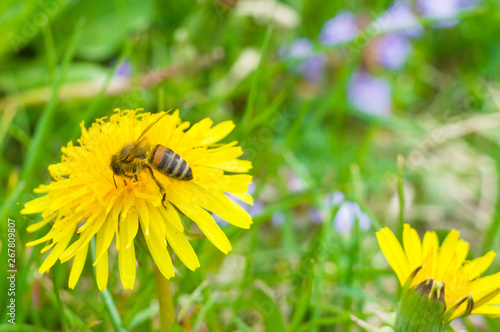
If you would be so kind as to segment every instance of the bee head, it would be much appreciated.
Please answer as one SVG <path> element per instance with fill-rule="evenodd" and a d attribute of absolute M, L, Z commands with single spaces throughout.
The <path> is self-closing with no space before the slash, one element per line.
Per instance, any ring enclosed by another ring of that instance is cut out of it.
<path fill-rule="evenodd" d="M 113 155 L 111 159 L 110 166 L 112 170 L 115 175 L 120 175 L 124 174 L 124 173 L 120 165 L 119 158 L 117 155 Z"/>

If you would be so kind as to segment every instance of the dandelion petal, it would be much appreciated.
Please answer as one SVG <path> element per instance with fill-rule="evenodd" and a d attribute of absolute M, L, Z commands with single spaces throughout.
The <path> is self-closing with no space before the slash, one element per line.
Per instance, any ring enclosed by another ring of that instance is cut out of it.
<path fill-rule="evenodd" d="M 174 276 L 174 271 L 171 259 L 166 247 L 165 237 L 161 237 L 161 231 L 158 229 L 160 225 L 152 224 L 151 229 L 150 237 L 146 241 L 151 254 L 163 276 L 168 279 Z"/>
<path fill-rule="evenodd" d="M 111 241 L 109 237 L 108 233 L 111 233 L 111 240 L 114 233 L 113 234 L 112 230 L 109 232 L 101 231 L 97 233 L 96 238 L 96 252 L 101 253 L 99 258 L 96 261 L 96 278 L 98 287 L 101 291 L 106 289 L 107 285 L 109 269 L 108 264 L 108 252 L 107 250 Z"/>
<path fill-rule="evenodd" d="M 73 265 L 70 273 L 68 285 L 69 288 L 74 289 L 83 269 L 86 259 L 88 251 L 88 245 L 86 245 L 76 254 L 73 261 Z"/>
<path fill-rule="evenodd" d="M 401 284 L 404 285 L 410 273 L 408 261 L 404 252 L 399 243 L 397 239 L 390 229 L 386 227 L 382 229 L 378 232 L 376 234 L 380 247 L 384 255 L 391 266 L 394 270 Z"/>
<path fill-rule="evenodd" d="M 119 260 L 119 266 L 120 276 L 124 289 L 132 289 L 134 285 L 135 281 L 136 273 L 136 264 L 134 243 L 132 241 L 127 249 L 125 245 L 128 240 L 128 235 L 126 231 L 120 231 L 119 236 L 121 244 L 120 248 L 118 252 Z"/>

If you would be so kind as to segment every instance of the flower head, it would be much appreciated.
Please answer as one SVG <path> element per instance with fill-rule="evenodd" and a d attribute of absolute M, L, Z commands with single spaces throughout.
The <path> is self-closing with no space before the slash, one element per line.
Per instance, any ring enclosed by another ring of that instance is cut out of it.
<path fill-rule="evenodd" d="M 417 18 L 413 13 L 411 9 L 411 5 L 405 1 L 394 1 L 387 10 L 381 16 L 371 23 L 371 26 L 378 32 L 384 33 L 397 31 L 409 37 L 418 37 L 422 35 L 424 31 Z"/>
<path fill-rule="evenodd" d="M 129 61 L 123 61 L 118 64 L 113 75 L 114 75 L 114 77 L 126 78 L 130 78 L 132 73 L 132 70 L 131 65 Z"/>
<path fill-rule="evenodd" d="M 500 273 L 485 277 L 480 276 L 489 267 L 496 254 L 492 251 L 481 257 L 470 261 L 465 261 L 469 248 L 469 244 L 459 238 L 459 231 L 453 230 L 449 233 L 440 246 L 435 232 L 427 232 L 421 242 L 416 230 L 405 224 L 403 234 L 403 246 L 401 246 L 396 237 L 387 227 L 377 232 L 377 238 L 382 251 L 391 266 L 394 270 L 401 284 L 406 286 L 410 289 L 424 285 L 440 285 L 444 293 L 444 304 L 445 311 L 442 315 L 445 324 L 455 318 L 472 314 L 491 316 L 500 316 Z"/>
<path fill-rule="evenodd" d="M 281 47 L 279 54 L 280 58 L 291 63 L 294 70 L 302 75 L 307 81 L 314 82 L 320 81 L 323 73 L 326 62 L 326 57 L 322 54 L 318 53 L 314 51 L 312 42 L 306 38 L 299 38 L 290 45 Z"/>
<path fill-rule="evenodd" d="M 457 25 L 459 21 L 456 16 L 462 11 L 468 9 L 477 5 L 478 1 L 472 0 L 443 0 L 439 1 L 427 0 L 418 0 L 417 3 L 419 9 L 422 15 L 427 18 L 439 20 L 442 21 L 432 26 L 435 28 L 449 28 Z"/>
<path fill-rule="evenodd" d="M 356 18 L 352 12 L 348 11 L 342 11 L 334 17 L 325 22 L 324 26 L 321 30 L 319 38 L 321 43 L 326 46 L 333 46 L 351 41 L 356 37 L 357 33 Z"/>
<path fill-rule="evenodd" d="M 334 217 L 333 222 L 333 226 L 339 234 L 348 234 L 351 230 L 355 224 L 356 220 L 357 220 L 359 227 L 363 230 L 368 230 L 371 226 L 371 219 L 366 213 L 362 211 L 358 203 L 351 201 L 343 201 L 340 205 L 338 210 Z"/>
<path fill-rule="evenodd" d="M 391 88 L 389 82 L 382 78 L 375 77 L 365 72 L 355 72 L 351 78 L 348 85 L 348 100 L 358 110 L 366 114 L 377 116 L 386 116 L 390 114 L 392 109 L 391 92 Z"/>
<path fill-rule="evenodd" d="M 391 70 L 395 70 L 399 69 L 403 67 L 411 51 L 411 44 L 409 40 L 405 36 L 401 34 L 394 33 L 392 34 L 388 34 L 382 37 L 378 41 L 377 46 L 377 57 L 380 64 L 384 67 Z"/>
<path fill-rule="evenodd" d="M 453 18 L 456 14 L 460 12 L 461 8 L 460 1 L 458 0 L 446 0 L 435 2 L 437 1 L 423 0 L 419 0 L 418 3 L 419 8 L 421 11 L 423 16 L 425 17 L 437 19 L 446 19 Z"/>
<path fill-rule="evenodd" d="M 282 47 L 280 51 L 280 55 L 282 58 L 291 57 L 289 58 L 305 59 L 313 55 L 314 53 L 312 42 L 307 38 L 300 38 L 296 40 L 291 44 L 287 47 Z"/>
<path fill-rule="evenodd" d="M 212 127 L 213 122 L 207 118 L 191 126 L 189 122 L 182 122 L 177 111 L 172 114 L 167 114 L 145 134 L 153 147 L 158 144 L 172 150 L 182 158 L 191 168 L 193 179 L 188 181 L 177 180 L 160 172 L 149 155 L 157 156 L 157 151 L 145 151 L 146 155 L 135 160 L 134 176 L 114 176 L 110 163 L 112 156 L 120 153 L 127 144 L 136 141 L 145 128 L 159 118 L 162 114 L 139 113 L 133 110 L 117 111 L 108 119 L 98 119 L 88 130 L 81 124 L 82 135 L 75 146 L 71 141 L 62 150 L 63 154 L 61 163 L 48 166 L 53 181 L 47 185 L 40 185 L 34 192 L 46 194 L 27 203 L 21 213 L 26 214 L 41 213 L 43 220 L 27 228 L 31 233 L 51 223 L 51 228 L 46 235 L 27 244 L 31 246 L 46 242 L 42 252 L 51 251 L 40 268 L 41 273 L 48 271 L 58 259 L 62 262 L 74 259 L 69 279 L 69 287 L 74 288 L 84 267 L 90 239 L 96 235 L 96 262 L 97 283 L 100 290 L 106 288 L 108 276 L 108 251 L 114 236 L 118 253 L 120 276 L 124 288 L 133 289 L 136 273 L 134 239 L 138 232 L 142 232 L 149 251 L 159 269 L 167 279 L 175 275 L 167 245 L 189 269 L 193 270 L 200 266 L 197 256 L 183 233 L 184 227 L 179 212 L 196 223 L 201 231 L 218 249 L 227 254 L 231 249 L 231 244 L 208 211 L 215 213 L 229 223 L 242 228 L 249 228 L 253 221 L 246 211 L 224 194 L 231 193 L 244 203 L 253 204 L 253 199 L 247 192 L 248 185 L 252 180 L 251 175 L 226 173 L 246 173 L 251 167 L 251 162 L 238 159 L 243 153 L 237 142 L 227 143 L 217 143 L 232 131 L 234 124 L 229 120 Z"/>
<path fill-rule="evenodd" d="M 331 192 L 326 195 L 324 200 L 324 204 L 325 204 L 327 208 L 330 208 L 338 206 L 345 200 L 345 195 L 346 194 L 341 191 L 334 191 L 336 192 Z"/>

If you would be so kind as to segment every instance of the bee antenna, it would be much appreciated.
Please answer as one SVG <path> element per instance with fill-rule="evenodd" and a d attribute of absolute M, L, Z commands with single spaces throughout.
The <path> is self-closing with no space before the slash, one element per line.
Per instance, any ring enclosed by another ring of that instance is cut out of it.
<path fill-rule="evenodd" d="M 141 134 L 137 140 L 138 141 L 142 138 L 149 129 L 159 121 L 165 116 L 167 115 L 170 110 L 161 115 L 155 120 L 146 127 Z"/>

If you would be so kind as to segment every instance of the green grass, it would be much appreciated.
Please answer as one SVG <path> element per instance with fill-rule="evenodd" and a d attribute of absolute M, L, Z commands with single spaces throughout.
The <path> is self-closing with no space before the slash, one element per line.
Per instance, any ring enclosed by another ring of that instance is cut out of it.
<path fill-rule="evenodd" d="M 498 3 L 486 0 L 474 9 L 457 15 L 459 23 L 452 28 L 434 29 L 435 21 L 421 19 L 424 35 L 412 40 L 412 51 L 403 68 L 392 72 L 374 63 L 371 46 L 378 36 L 367 29 L 355 40 L 332 48 L 319 45 L 318 34 L 324 22 L 340 10 L 349 9 L 366 23 L 383 13 L 390 1 L 340 3 L 329 1 L 281 1 L 299 18 L 296 26 L 281 26 L 272 20 L 241 15 L 222 1 L 51 1 L 47 2 L 6 0 L 0 6 L 0 78 L 0 202 L 0 261 L 0 331 L 151 331 L 159 329 L 159 309 L 153 270 L 144 252 L 138 252 L 137 282 L 133 291 L 124 291 L 119 280 L 117 256 L 111 253 L 108 291 L 98 292 L 92 263 L 88 260 L 75 290 L 67 289 L 70 264 L 59 265 L 43 276 L 37 271 L 44 258 L 39 247 L 27 248 L 24 244 L 44 234 L 45 228 L 31 235 L 25 229 L 41 217 L 20 215 L 23 204 L 37 196 L 32 189 L 51 180 L 46 167 L 61 160 L 61 147 L 81 136 L 79 125 L 84 120 L 87 127 L 96 119 L 111 115 L 114 108 L 142 108 L 154 112 L 180 108 L 182 118 L 193 123 L 210 116 L 216 123 L 233 119 L 237 128 L 226 141 L 237 140 L 254 167 L 251 172 L 256 184 L 254 198 L 264 206 L 249 231 L 226 225 L 224 229 L 234 248 L 227 257 L 203 238 L 191 241 L 202 266 L 192 273 L 176 259 L 177 276 L 171 280 L 178 325 L 200 331 L 364 331 L 351 319 L 351 314 L 380 328 L 386 312 L 394 311 L 400 291 L 395 277 L 377 246 L 375 232 L 386 225 L 400 236 L 403 223 L 410 223 L 422 235 L 425 231 L 458 229 L 471 248 L 470 259 L 500 247 L 500 142 L 498 108 L 500 69 L 500 19 Z M 385 119 L 367 115 L 354 108 L 347 99 L 349 77 L 361 68 L 388 81 L 392 91 L 393 114 Z M 320 83 L 308 83 L 289 62 L 279 60 L 280 48 L 301 37 L 311 38 L 315 50 L 328 56 Z M 346 234 L 339 234 L 332 225 L 338 209 L 324 204 L 326 194 L 343 191 L 348 200 L 357 202 L 373 221 L 368 231 L 356 225 Z M 7 282 L 3 266 L 7 259 L 7 217 L 16 220 L 17 248 L 17 325 L 7 323 Z M 500 329 L 500 320 L 468 317 L 453 324 L 468 331 L 492 331 Z M 124 59 L 131 64 L 131 84 L 114 91 L 114 71 Z M 244 53 L 253 57 L 251 69 L 233 69 Z M 310 210 L 321 210 L 323 223 L 313 223 Z M 34 24 L 46 8 L 52 8 L 44 24 Z M 277 213 L 282 213 L 285 221 L 280 227 L 272 222 Z M 303 184 L 299 191 L 290 190 L 294 177 Z M 496 258 L 487 273 L 499 271 L 500 263 Z"/>

